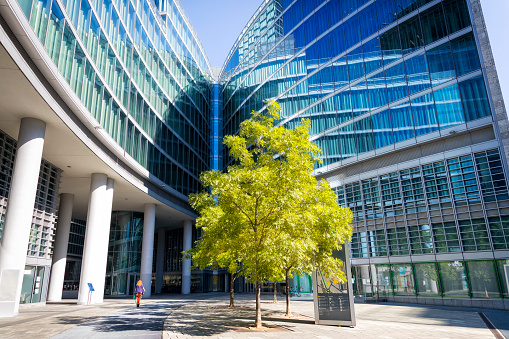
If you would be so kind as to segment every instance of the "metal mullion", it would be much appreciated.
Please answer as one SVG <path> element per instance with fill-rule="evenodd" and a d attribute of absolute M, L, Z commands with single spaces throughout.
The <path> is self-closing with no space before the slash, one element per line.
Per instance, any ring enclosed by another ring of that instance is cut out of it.
<path fill-rule="evenodd" d="M 170 16 L 167 16 L 167 20 L 171 20 L 170 21 L 177 34 L 184 45 L 188 50 L 189 51 L 191 56 L 194 59 L 194 57 L 186 43 L 182 37 L 176 26 Z M 174 50 L 175 54 L 179 60 L 191 77 L 192 80 L 198 85 L 197 81 L 194 78 L 182 61 L 178 54 L 176 53 L 175 48 L 174 46 L 170 44 L 170 43 L 165 34 L 165 37 L 167 40 L 169 46 Z M 201 68 L 200 64 L 195 60 L 194 60 L 198 66 L 199 67 L 202 74 L 205 75 L 205 73 Z M 160 32 L 162 33 L 166 33 L 166 27 Z M 204 54 L 202 50 L 202 53 L 207 61 L 208 63 L 208 60 L 205 53 Z M 203 94 L 200 89 L 199 91 L 203 96 L 206 99 L 204 94 Z M 195 37 L 195 40 L 198 41 L 200 40 Z M 140 22 L 143 26 L 143 23 L 141 19 Z M 191 33 L 193 33 L 193 30 L 191 30 Z M 209 71 L 210 69 L 210 65 L 208 65 L 209 67 Z M 188 26 L 191 27 L 190 23 Z M 201 51 L 201 47 L 200 45 L 200 49 Z"/>
<path fill-rule="evenodd" d="M 187 17 L 184 10 L 180 7 L 180 3 L 177 1 L 175 1 L 176 8 L 178 9 L 182 17 L 185 22 L 189 26 L 191 34 L 197 43 L 201 53 L 202 53 L 209 69 L 211 68 L 210 63 L 207 56 L 202 48 L 201 43 L 190 21 Z M 197 65 L 201 68 L 201 66 L 198 61 L 199 60 L 195 60 Z M 171 19 L 169 15 L 166 17 Z M 149 5 L 153 5 L 150 2 L 149 3 Z M 187 49 L 191 52 L 189 48 Z M 194 59 L 194 56 L 190 53 L 193 57 Z M 204 73 L 202 69 L 202 73 L 206 74 Z M 188 47 L 187 44 L 186 47 Z M 177 32 L 178 34 L 178 29 Z"/>
<path fill-rule="evenodd" d="M 453 209 L 454 215 L 454 219 L 456 226 L 458 241 L 460 244 L 460 250 L 463 261 L 465 261 L 464 256 L 464 249 L 463 240 L 461 234 L 460 225 L 456 211 L 455 204 L 452 203 L 453 199 L 452 188 L 453 190 L 452 184 L 452 180 L 451 182 L 448 160 L 453 159 L 451 158 L 449 159 L 444 159 L 444 163 L 445 171 L 447 179 L 449 191 L 449 194 L 451 198 L 451 208 Z M 439 203 L 440 205 L 440 210 L 441 208 L 441 200 Z M 438 189 L 438 184 L 437 186 L 437 191 Z M 472 233 L 473 233 L 473 229 L 472 229 Z M 444 231 L 445 233 L 445 228 Z"/>
<path fill-rule="evenodd" d="M 146 98 L 146 94 L 140 90 L 139 85 L 130 78 L 130 83 L 134 85 L 139 93 L 147 104 L 152 110 L 164 125 L 183 141 L 190 149 L 194 150 L 182 137 L 174 132 L 159 113 L 157 111 L 150 101 Z M 180 110 L 177 106 L 172 103 L 175 108 L 181 115 L 191 126 L 196 127 L 191 122 L 189 118 L 182 112 Z M 132 117 L 137 126 L 139 126 L 137 122 L 134 119 L 129 110 L 125 111 L 129 113 L 127 114 Z M 151 80 L 157 81 L 153 76 L 150 72 Z M 206 139 L 199 133 L 197 134 L 205 141 Z M 138 53 L 140 60 L 142 60 L 142 54 Z M 145 68 L 149 70 L 149 68 L 144 63 Z M 144 81 L 144 79 L 140 79 L 140 82 Z M 149 140 L 153 140 L 149 136 Z M 130 101 L 130 95 L 129 97 L 129 103 Z M 141 130 L 145 132 L 142 128 Z M 148 137 L 148 132 L 147 135 Z"/>
<path fill-rule="evenodd" d="M 477 186 L 479 191 L 479 197 L 482 208 L 483 216 L 485 221 L 487 236 L 488 234 L 488 239 L 490 243 L 492 253 L 494 258 L 495 258 L 494 252 L 495 248 L 492 237 L 491 231 L 491 227 L 489 223 L 489 218 L 487 214 L 486 207 L 484 199 L 484 194 L 482 190 L 480 178 L 478 171 L 475 155 L 476 154 L 471 152 L 470 154 L 472 158 L 472 163 L 474 168 L 474 172 Z M 483 151 L 486 156 L 487 163 L 490 170 L 490 177 L 491 181 L 493 181 L 491 177 L 491 168 L 490 163 L 487 156 L 487 150 Z M 498 203 L 498 199 L 496 199 L 497 209 L 499 220 L 501 215 L 500 208 Z M 498 150 L 502 164 L 504 163 L 502 153 L 498 147 Z M 470 213 L 470 203 L 467 196 L 467 202 L 469 209 L 469 215 Z M 476 251 L 477 249 L 477 240 L 473 231 L 474 235 L 474 240 L 476 244 Z M 496 197 L 495 191 L 494 193 Z M 506 182 L 507 185 L 507 179 Z"/>
<path fill-rule="evenodd" d="M 362 223 L 363 221 L 363 226 L 366 232 L 366 241 L 368 258 L 371 258 L 372 256 L 370 236 L 367 223 L 367 219 L 365 211 L 366 211 L 365 204 L 363 188 L 363 180 L 359 180 L 355 182 L 357 182 L 359 186 L 360 199 L 361 205 L 361 209 L 363 218 Z M 358 213 L 357 210 L 356 213 Z"/>
<path fill-rule="evenodd" d="M 441 269 L 440 264 L 437 260 L 434 264 L 435 264 L 435 271 L 437 275 L 437 283 L 439 290 L 439 296 L 442 298 L 446 297 L 445 296 L 445 291 L 442 277 L 441 273 Z"/>
<path fill-rule="evenodd" d="M 382 214 L 382 218 L 384 225 L 385 238 L 387 253 L 386 257 L 387 256 L 388 257 L 391 255 L 389 238 L 388 237 L 388 233 L 387 222 L 385 206 L 383 202 L 383 193 L 381 181 L 382 181 L 381 177 L 383 176 L 378 175 L 377 177 L 378 181 L 378 185 L 380 196 L 380 201 Z"/>
<path fill-rule="evenodd" d="M 472 299 L 473 297 L 473 292 L 472 287 L 469 270 L 467 263 L 464 258 L 463 261 L 463 265 L 464 265 L 463 269 L 467 283 L 468 291 L 469 298 Z"/>
<path fill-rule="evenodd" d="M 401 170 L 398 168 L 397 172 L 396 170 L 397 175 L 398 185 L 401 202 L 401 204 L 403 215 L 404 228 L 405 228 L 407 242 L 408 250 L 408 255 L 410 259 L 410 262 L 412 262 L 412 253 L 413 255 L 408 225 L 407 216 L 406 210 L 403 197 L 403 190 L 401 180 Z M 395 224 L 397 224 L 396 215 L 395 213 Z M 390 181 L 390 175 L 389 177 L 389 183 Z M 396 227 L 397 228 L 397 225 L 395 225 Z M 392 187 L 391 190 L 392 192 Z M 397 229 L 396 231 L 397 234 Z"/>
<path fill-rule="evenodd" d="M 148 33 L 147 33 L 147 37 L 153 45 L 154 49 L 158 56 L 165 66 L 174 80 L 176 82 L 186 95 L 191 101 L 203 117 L 205 117 L 205 114 L 201 112 L 198 108 L 198 107 L 194 101 L 188 94 L 184 89 L 184 87 L 179 83 L 177 79 L 172 72 L 170 68 L 166 63 L 164 59 L 164 58 L 161 57 L 160 52 L 159 52 Z M 175 48 L 170 43 L 170 42 L 165 35 L 166 42 L 168 42 L 168 44 L 172 49 L 175 55 L 186 72 L 190 77 L 196 84 L 198 89 L 199 89 L 198 83 L 197 82 L 182 61 L 180 57 L 176 52 Z M 144 31 L 148 32 L 143 22 L 135 9 L 135 15 L 139 20 L 141 26 Z M 134 42 L 134 38 L 133 40 L 131 36 L 132 45 L 133 43 L 133 48 L 137 48 L 136 44 Z M 145 67 L 150 70 L 152 76 L 152 72 L 151 68 L 147 67 L 146 63 L 145 62 Z M 206 100 L 205 94 L 204 96 L 201 90 L 198 90 L 202 95 Z M 160 31 L 162 32 L 166 32 L 166 27 Z M 138 50 L 138 52 L 138 53 L 141 59 L 142 55 Z M 178 34 L 178 31 L 174 25 L 175 30 Z M 164 88 L 161 87 L 163 91 L 164 92 Z M 130 34 L 130 32 L 126 33 Z M 141 47 L 141 42 L 140 45 Z"/>
<path fill-rule="evenodd" d="M 492 259 L 494 260 L 489 260 L 492 262 L 494 270 L 496 280 L 499 293 L 499 297 L 497 298 L 504 299 L 505 299 L 504 293 L 503 278 L 503 273 L 500 271 L 498 263 L 496 258 Z"/>
<path fill-rule="evenodd" d="M 435 258 L 435 262 L 437 259 L 436 260 L 437 249 L 436 242 L 435 233 L 431 218 L 430 212 L 431 210 L 429 206 L 429 200 L 428 193 L 426 189 L 426 183 L 423 165 L 419 165 L 419 168 L 421 173 L 421 177 L 423 190 L 424 200 L 426 208 L 426 212 L 428 221 L 430 227 L 431 235 L 433 250 L 433 254 Z M 445 229 L 444 232 L 444 237 L 445 245 L 447 248 L 447 241 L 445 233 Z M 433 174 L 436 178 L 434 171 L 433 163 L 430 163 Z M 442 226 L 443 224 L 443 218 L 442 220 Z"/>
<path fill-rule="evenodd" d="M 452 185 L 452 181 L 450 179 L 450 174 L 449 165 L 446 161 L 451 159 L 445 159 L 444 162 L 445 165 L 447 170 L 448 179 L 450 184 L 449 187 L 450 187 L 451 205 L 454 212 L 454 216 L 459 234 L 459 239 L 463 239 L 461 237 L 461 230 L 459 221 L 457 217 L 457 210 L 456 201 L 454 198 L 454 189 Z M 463 173 L 461 165 L 460 157 L 459 156 L 454 158 L 458 160 L 458 164 L 461 176 L 462 183 L 464 187 L 464 184 Z M 472 234 L 474 234 L 473 229 L 472 218 L 470 212 L 470 207 L 468 212 L 470 219 L 470 227 L 472 231 Z M 477 243 L 475 240 L 475 235 L 473 239 L 474 240 L 476 248 L 477 250 Z M 470 152 L 470 157 L 474 158 L 472 154 Z M 462 242 L 462 250 L 463 248 L 463 240 Z M 466 200 L 467 204 L 468 207 L 468 200 Z M 484 211 L 484 207 L 483 205 L 483 209 Z M 475 161 L 475 159 L 472 160 Z"/>

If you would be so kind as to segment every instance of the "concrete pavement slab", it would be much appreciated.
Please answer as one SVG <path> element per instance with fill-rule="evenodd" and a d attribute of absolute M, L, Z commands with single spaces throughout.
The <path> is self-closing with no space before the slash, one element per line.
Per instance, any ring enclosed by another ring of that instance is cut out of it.
<path fill-rule="evenodd" d="M 263 315 L 262 320 L 264 324 L 280 329 L 276 331 L 263 332 L 255 330 L 244 331 L 254 324 L 254 308 L 253 295 L 248 299 L 243 296 L 238 296 L 237 301 L 238 308 L 232 309 L 225 308 L 226 302 L 219 300 L 186 304 L 172 313 L 165 322 L 164 339 L 240 338 L 260 338 L 275 337 L 279 338 L 320 339 L 345 337 L 356 338 L 493 338 L 492 334 L 477 313 L 458 309 L 454 310 L 406 305 L 372 304 L 355 304 L 356 310 L 357 324 L 355 328 L 315 325 L 313 315 L 313 301 L 292 301 L 292 311 L 296 318 L 284 318 L 285 302 L 280 302 L 276 304 L 270 302 L 271 298 L 265 297 L 262 305 Z M 241 332 L 238 328 L 245 328 Z"/>
<path fill-rule="evenodd" d="M 314 325 L 313 302 L 304 298 L 292 298 L 291 306 L 294 317 L 288 319 L 284 316 L 285 302 L 272 303 L 272 295 L 262 295 L 263 322 L 268 328 L 263 331 L 254 331 L 248 327 L 254 324 L 255 311 L 254 294 L 236 294 L 236 309 L 228 309 L 228 295 L 219 293 L 184 295 L 155 296 L 159 299 L 143 300 L 140 308 L 135 309 L 133 299 L 106 299 L 103 304 L 88 306 L 77 306 L 73 300 L 44 305 L 23 307 L 18 317 L 0 319 L 0 338 L 91 338 L 119 338 L 124 337 L 186 339 L 214 338 L 229 339 L 250 338 L 255 339 L 262 338 L 334 339 L 340 337 L 363 338 L 495 338 L 479 315 L 481 311 L 507 336 L 508 312 L 501 311 L 419 305 L 382 303 L 374 304 L 355 304 L 358 325 L 354 328 Z"/>

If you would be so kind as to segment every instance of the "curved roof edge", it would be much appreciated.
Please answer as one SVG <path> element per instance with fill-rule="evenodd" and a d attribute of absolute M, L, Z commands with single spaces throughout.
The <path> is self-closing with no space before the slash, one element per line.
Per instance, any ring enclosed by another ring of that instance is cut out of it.
<path fill-rule="evenodd" d="M 208 71 L 212 74 L 212 67 L 209 60 L 208 55 L 207 55 L 199 37 L 197 32 L 192 24 L 192 23 L 184 9 L 179 0 L 173 0 L 176 5 L 177 8 L 188 25 L 190 29 L 193 36 L 197 42 L 200 49 L 200 50 L 204 56 L 208 67 Z"/>
<path fill-rule="evenodd" d="M 244 36 L 260 14 L 262 13 L 264 8 L 270 3 L 275 0 L 263 0 L 262 4 L 260 5 L 243 29 L 235 42 L 229 52 L 221 68 L 221 73 L 223 73 L 224 69 L 227 65 L 236 48 L 237 48 L 240 42 Z"/>

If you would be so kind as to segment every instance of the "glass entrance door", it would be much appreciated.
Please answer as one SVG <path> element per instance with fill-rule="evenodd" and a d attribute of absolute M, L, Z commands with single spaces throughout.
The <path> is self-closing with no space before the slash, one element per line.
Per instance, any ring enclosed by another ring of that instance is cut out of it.
<path fill-rule="evenodd" d="M 32 294 L 34 279 L 36 272 L 36 267 L 30 266 L 25 266 L 21 293 L 20 300 L 20 304 L 24 304 L 31 303 Z"/>
<path fill-rule="evenodd" d="M 20 304 L 37 303 L 41 302 L 41 298 L 43 286 L 43 281 L 45 266 L 25 266 L 21 293 L 20 298 Z"/>
<path fill-rule="evenodd" d="M 33 290 L 32 299 L 32 303 L 37 303 L 41 301 L 42 290 L 43 284 L 44 267 L 37 267 L 36 269 L 36 273 Z"/>

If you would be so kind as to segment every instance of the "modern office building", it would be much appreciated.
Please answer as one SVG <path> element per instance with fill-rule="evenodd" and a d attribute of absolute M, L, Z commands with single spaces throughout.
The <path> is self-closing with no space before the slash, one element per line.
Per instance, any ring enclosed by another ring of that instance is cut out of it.
<path fill-rule="evenodd" d="M 355 294 L 362 297 L 378 295 L 390 300 L 445 305 L 478 306 L 509 309 L 508 289 L 509 261 L 509 204 L 507 155 L 509 151 L 508 121 L 497 77 L 479 0 L 309 0 L 266 0 L 252 18 L 235 43 L 221 72 L 224 134 L 236 133 L 240 122 L 247 118 L 252 110 L 264 110 L 267 99 L 277 99 L 283 110 L 279 124 L 292 128 L 304 118 L 311 119 L 311 139 L 323 149 L 323 164 L 317 164 L 314 172 L 317 177 L 327 179 L 338 195 L 338 204 L 351 208 L 354 215 L 354 231 L 351 247 Z M 224 167 L 233 161 L 224 154 Z"/>
<path fill-rule="evenodd" d="M 252 110 L 264 110 L 267 99 L 278 99 L 283 109 L 280 124 L 293 128 L 302 118 L 312 119 L 311 139 L 323 148 L 323 163 L 316 166 L 315 176 L 329 180 L 338 195 L 338 203 L 353 209 L 355 230 L 351 245 L 355 290 L 358 296 L 383 295 L 390 300 L 499 308 L 508 307 L 509 217 L 507 117 L 478 0 L 265 0 L 240 35 L 221 70 L 211 67 L 195 32 L 178 0 L 0 0 L 0 211 L 1 215 L 0 272 L 0 316 L 17 315 L 20 304 L 60 300 L 64 285 L 78 285 L 78 304 L 102 302 L 104 294 L 129 295 L 135 281 L 141 277 L 149 293 L 223 290 L 228 278 L 223 270 L 190 271 L 190 261 L 182 258 L 182 250 L 189 249 L 201 233 L 192 226 L 196 215 L 186 201 L 189 193 L 201 190 L 198 173 L 211 168 L 221 170 L 232 162 L 221 146 L 222 135 L 235 133 Z M 305 291 L 310 290 L 309 277 L 300 277 L 291 283 Z M 250 291 L 250 285 L 239 280 L 239 290 Z"/>
<path fill-rule="evenodd" d="M 211 112 L 211 69 L 200 43 L 178 1 L 152 2 L 148 1 L 30 0 L 8 0 L 0 2 L 0 102 L 1 198 L 2 226 L 0 256 L 0 316 L 17 315 L 20 303 L 34 303 L 60 299 L 65 281 L 79 284 L 78 304 L 102 302 L 103 294 L 129 294 L 130 282 L 142 276 L 149 295 L 153 271 L 157 272 L 156 291 L 162 290 L 166 273 L 176 270 L 181 274 L 179 292 L 190 293 L 191 287 L 190 260 L 182 260 L 181 250 L 191 247 L 195 214 L 187 202 L 188 193 L 200 190 L 199 173 L 210 168 Z M 165 251 L 176 235 L 180 237 L 177 251 Z M 193 280 L 202 279 L 198 272 Z M 175 258 L 178 265 L 169 265 Z"/>

